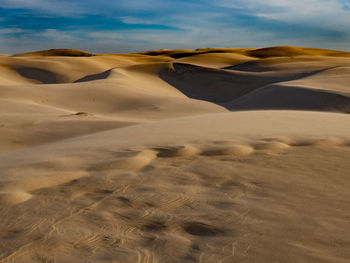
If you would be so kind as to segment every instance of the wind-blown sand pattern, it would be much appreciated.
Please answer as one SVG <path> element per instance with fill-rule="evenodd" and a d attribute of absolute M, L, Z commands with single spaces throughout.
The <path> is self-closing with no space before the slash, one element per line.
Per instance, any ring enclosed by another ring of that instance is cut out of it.
<path fill-rule="evenodd" d="M 348 262 L 350 255 L 350 172 L 350 53 L 328 50 L 306 49 L 294 47 L 274 47 L 262 49 L 233 49 L 163 50 L 132 54 L 97 55 L 77 50 L 52 50 L 0 57 L 0 262 L 264 262 Z"/>

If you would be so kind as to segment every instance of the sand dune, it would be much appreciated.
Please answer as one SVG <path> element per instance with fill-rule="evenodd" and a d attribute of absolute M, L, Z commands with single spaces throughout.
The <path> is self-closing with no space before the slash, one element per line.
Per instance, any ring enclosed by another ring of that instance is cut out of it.
<path fill-rule="evenodd" d="M 0 57 L 0 263 L 15 262 L 329 262 L 346 263 L 350 257 L 349 201 L 350 114 L 350 56 L 347 52 L 294 47 L 274 47 L 259 49 L 235 49 L 160 50 L 131 54 L 97 54 L 76 50 L 50 50 Z"/>
<path fill-rule="evenodd" d="M 83 57 L 87 57 L 94 56 L 94 54 L 84 51 L 80 50 L 70 49 L 53 49 L 49 50 L 41 51 L 31 52 L 13 55 L 16 56 L 64 56 Z"/>
<path fill-rule="evenodd" d="M 287 46 L 283 46 L 279 47 L 270 47 L 258 49 L 253 49 L 246 52 L 251 56 L 260 58 L 277 57 L 284 57 L 305 56 L 303 55 L 312 56 L 323 56 L 344 57 L 348 57 L 350 56 L 349 52 L 347 52 L 332 50 L 322 49 L 306 48 Z"/>

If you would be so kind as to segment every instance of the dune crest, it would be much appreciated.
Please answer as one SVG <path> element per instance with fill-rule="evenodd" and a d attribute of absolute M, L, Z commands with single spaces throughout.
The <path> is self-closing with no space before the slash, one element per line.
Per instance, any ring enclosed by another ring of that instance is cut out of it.
<path fill-rule="evenodd" d="M 16 56 L 64 56 L 83 57 L 87 57 L 94 56 L 94 54 L 84 51 L 80 50 L 70 49 L 52 49 L 48 50 L 42 51 L 31 52 L 13 55 Z"/>

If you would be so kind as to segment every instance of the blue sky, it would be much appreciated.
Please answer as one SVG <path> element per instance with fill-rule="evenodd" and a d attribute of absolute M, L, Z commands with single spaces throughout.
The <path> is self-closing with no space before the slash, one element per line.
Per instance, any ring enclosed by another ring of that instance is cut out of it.
<path fill-rule="evenodd" d="M 164 48 L 188 48 L 192 49 L 202 47 L 259 47 L 281 45 L 292 45 L 346 50 L 350 50 L 350 0 L 219 0 L 213 1 L 201 0 L 98 0 L 0 0 L 0 53 L 12 54 L 21 52 L 54 48 L 74 48 L 100 53 L 110 53 L 131 52 Z"/>

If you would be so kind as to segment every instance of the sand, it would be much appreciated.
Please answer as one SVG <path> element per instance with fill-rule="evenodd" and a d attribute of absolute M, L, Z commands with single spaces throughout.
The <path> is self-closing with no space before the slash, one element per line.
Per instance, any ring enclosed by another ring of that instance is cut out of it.
<path fill-rule="evenodd" d="M 235 49 L 162 50 L 131 54 L 94 54 L 77 50 L 51 50 L 0 57 L 0 262 L 264 262 L 347 262 L 350 257 L 350 191 L 350 131 L 350 54 L 346 52 L 293 47 L 273 47 L 260 49 Z"/>

